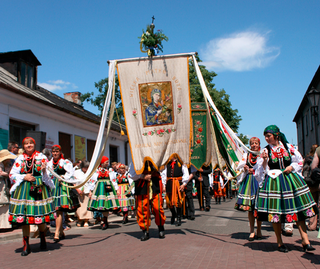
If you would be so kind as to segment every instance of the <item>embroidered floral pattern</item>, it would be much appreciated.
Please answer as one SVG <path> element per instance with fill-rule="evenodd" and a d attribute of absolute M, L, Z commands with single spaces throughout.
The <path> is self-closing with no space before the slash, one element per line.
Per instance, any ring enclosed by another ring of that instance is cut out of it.
<path fill-rule="evenodd" d="M 132 111 L 132 115 L 136 118 L 137 114 L 137 109 L 135 109 Z"/>
<path fill-rule="evenodd" d="M 193 146 L 194 148 L 195 149 L 203 145 L 204 136 L 203 133 L 203 123 L 199 120 L 195 122 L 194 129 L 195 141 Z"/>
<path fill-rule="evenodd" d="M 182 105 L 179 103 L 177 104 L 178 114 L 180 113 L 182 109 Z"/>
<path fill-rule="evenodd" d="M 169 133 L 174 132 L 177 130 L 173 128 L 162 128 L 160 129 L 155 129 L 142 134 L 144 136 L 151 136 L 156 135 L 160 137 L 164 136 L 166 134 L 171 134 Z"/>

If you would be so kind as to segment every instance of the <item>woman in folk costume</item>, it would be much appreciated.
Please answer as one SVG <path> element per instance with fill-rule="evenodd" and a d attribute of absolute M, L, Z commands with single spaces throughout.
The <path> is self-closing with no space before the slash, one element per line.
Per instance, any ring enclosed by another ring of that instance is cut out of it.
<path fill-rule="evenodd" d="M 182 208 L 183 203 L 184 199 L 184 188 L 186 187 L 189 180 L 189 173 L 188 169 L 186 165 L 181 165 L 176 157 L 172 157 L 172 158 L 161 173 L 161 175 L 163 186 L 163 191 L 167 194 L 166 198 L 168 207 L 169 207 L 172 214 L 171 219 L 171 224 L 175 224 L 175 219 L 177 218 L 176 226 L 181 226 Z"/>
<path fill-rule="evenodd" d="M 126 170 L 126 166 L 123 164 L 119 164 L 118 173 L 116 177 L 116 180 L 119 188 L 118 191 L 118 198 L 120 206 L 120 209 L 123 214 L 123 219 L 122 223 L 124 224 L 128 223 L 128 213 L 129 211 L 133 211 L 135 208 L 135 202 L 134 198 L 130 197 L 131 193 L 127 195 L 126 194 L 126 193 L 131 185 L 132 185 L 133 181 L 130 176 L 130 175 Z"/>
<path fill-rule="evenodd" d="M 166 218 L 164 214 L 162 193 L 161 178 L 160 173 L 147 161 L 145 164 L 143 173 L 138 175 L 135 170 L 132 163 L 130 169 L 130 174 L 132 179 L 135 183 L 136 208 L 137 222 L 143 233 L 143 235 L 140 240 L 145 241 L 149 239 L 149 228 L 151 224 L 151 216 L 150 209 L 153 214 L 155 218 L 155 222 L 158 227 L 159 233 L 159 238 L 161 239 L 165 238 L 165 234 L 164 225 Z"/>
<path fill-rule="evenodd" d="M 77 190 L 77 191 L 79 195 L 79 200 L 80 206 L 77 210 L 76 212 L 78 219 L 77 224 L 75 224 L 79 227 L 83 226 L 84 227 L 89 227 L 89 219 L 93 218 L 93 213 L 87 209 L 89 200 L 89 194 L 91 190 L 92 192 L 95 186 L 95 180 L 93 179 L 89 179 L 85 184 L 85 185 L 78 189 Z M 77 184 L 81 183 L 84 177 L 84 175 L 87 171 L 89 166 L 89 162 L 87 160 L 83 160 L 79 165 L 79 169 L 74 172 L 74 177 L 77 182 L 76 184 Z"/>
<path fill-rule="evenodd" d="M 310 244 L 307 234 L 305 220 L 318 214 L 318 209 L 313 199 L 309 189 L 302 177 L 301 173 L 303 160 L 301 155 L 293 146 L 288 143 L 284 134 L 280 132 L 279 128 L 273 124 L 265 128 L 264 133 L 265 139 L 268 144 L 264 149 L 260 156 L 262 158 L 258 165 L 257 170 L 261 169 L 260 175 L 265 174 L 264 182 L 258 193 L 257 206 L 257 216 L 259 221 L 268 221 L 272 223 L 277 238 L 278 250 L 281 252 L 289 252 L 283 243 L 281 235 L 281 223 L 291 223 L 295 221 L 300 233 L 302 240 L 303 251 L 311 251 L 315 250 Z"/>
<path fill-rule="evenodd" d="M 54 220 L 54 214 L 53 198 L 51 197 L 50 190 L 55 188 L 54 184 L 47 172 L 46 167 L 48 160 L 43 154 L 35 150 L 35 143 L 34 139 L 30 137 L 26 137 L 22 142 L 24 153 L 19 156 L 16 160 L 9 175 L 12 186 L 10 190 L 11 197 L 9 211 L 9 222 L 12 224 L 17 224 L 22 226 L 23 236 L 23 250 L 21 254 L 22 256 L 26 256 L 31 252 L 29 242 L 30 229 L 29 225 L 38 225 L 40 233 L 40 249 L 42 250 L 46 249 L 45 231 L 46 227 L 45 223 L 50 223 L 50 220 Z"/>
<path fill-rule="evenodd" d="M 223 179 L 221 175 L 219 167 L 214 170 L 213 179 L 213 185 L 214 195 L 216 203 L 217 204 L 221 204 L 222 191 L 223 185 Z"/>
<path fill-rule="evenodd" d="M 111 178 L 109 170 L 108 171 L 109 159 L 105 156 L 103 156 L 101 162 L 100 166 L 95 174 L 94 173 L 93 179 L 96 180 L 96 184 L 94 190 L 90 192 L 89 196 L 88 209 L 90 211 L 98 211 L 102 212 L 103 216 L 103 220 L 101 224 L 102 231 L 108 228 L 108 215 L 109 211 L 119 210 L 119 202 L 117 198 L 117 194 L 118 186 L 116 182 L 116 178 Z"/>
<path fill-rule="evenodd" d="M 63 212 L 74 212 L 79 206 L 78 196 L 74 194 L 74 190 L 68 188 L 64 185 L 72 185 L 69 183 L 64 183 L 59 179 L 50 174 L 51 177 L 55 185 L 55 188 L 53 192 L 54 205 L 56 212 L 56 229 L 54 237 L 54 242 L 59 242 L 60 240 L 65 238 L 62 225 L 63 223 Z M 52 148 L 52 158 L 47 165 L 52 168 L 55 173 L 62 177 L 69 182 L 69 181 L 74 181 L 73 173 L 74 174 L 73 164 L 69 160 L 65 160 L 63 155 L 61 151 L 61 145 L 54 145 Z"/>
<path fill-rule="evenodd" d="M 249 241 L 253 241 L 255 236 L 254 229 L 254 225 L 255 219 L 253 214 L 255 207 L 256 196 L 259 189 L 259 183 L 256 178 L 257 174 L 256 170 L 258 165 L 258 160 L 260 157 L 251 153 L 249 153 L 244 155 L 242 159 L 239 163 L 237 169 L 238 170 L 243 172 L 238 178 L 237 184 L 240 184 L 239 191 L 238 199 L 235 205 L 235 209 L 242 211 L 248 211 L 248 217 L 250 226 L 250 230 Z M 260 152 L 260 139 L 256 137 L 252 137 L 249 142 L 252 151 Z M 257 221 L 257 239 L 262 239 L 261 228 L 261 221 Z M 262 177 L 257 177 L 260 179 Z"/>

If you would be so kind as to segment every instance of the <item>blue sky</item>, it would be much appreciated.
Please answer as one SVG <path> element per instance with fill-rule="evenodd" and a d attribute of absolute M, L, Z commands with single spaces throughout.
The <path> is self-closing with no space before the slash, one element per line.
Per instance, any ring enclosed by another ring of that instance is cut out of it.
<path fill-rule="evenodd" d="M 155 29 L 161 29 L 169 38 L 169 42 L 164 42 L 164 54 L 171 54 L 197 51 L 209 70 L 215 71 L 218 75 L 214 80 L 217 90 L 224 89 L 230 96 L 232 108 L 237 109 L 242 118 L 240 125 L 239 132 L 249 136 L 259 136 L 263 142 L 263 129 L 268 125 L 277 124 L 292 144 L 297 142 L 296 124 L 292 122 L 303 97 L 320 63 L 320 37 L 319 33 L 320 19 L 319 13 L 320 5 L 319 0 L 301 1 L 292 0 L 288 1 L 212 1 L 169 1 L 165 0 L 154 2 L 121 0 L 117 1 L 59 1 L 28 1 L 2 0 L 1 5 L 2 14 L 0 18 L 1 29 L 0 52 L 31 49 L 43 66 L 38 67 L 38 83 L 62 97 L 64 92 L 79 91 L 83 93 L 95 91 L 94 83 L 108 76 L 108 60 L 146 56 L 140 52 L 138 37 L 151 21 L 151 17 L 155 16 Z M 97 109 L 85 103 L 85 108 L 97 114 Z"/>

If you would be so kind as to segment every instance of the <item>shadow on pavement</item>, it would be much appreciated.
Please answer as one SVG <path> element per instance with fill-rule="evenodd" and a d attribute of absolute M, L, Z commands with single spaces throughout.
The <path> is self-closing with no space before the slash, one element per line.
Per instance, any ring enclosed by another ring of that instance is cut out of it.
<path fill-rule="evenodd" d="M 140 240 L 140 239 L 142 236 L 143 235 L 142 230 L 138 230 L 140 231 L 128 232 L 126 232 L 122 233 L 131 236 Z M 165 235 L 172 234 L 181 234 L 185 235 L 187 234 L 183 231 L 179 229 L 165 229 Z M 150 228 L 149 233 L 150 238 L 158 238 L 159 234 L 159 233 L 158 229 L 151 229 Z"/>

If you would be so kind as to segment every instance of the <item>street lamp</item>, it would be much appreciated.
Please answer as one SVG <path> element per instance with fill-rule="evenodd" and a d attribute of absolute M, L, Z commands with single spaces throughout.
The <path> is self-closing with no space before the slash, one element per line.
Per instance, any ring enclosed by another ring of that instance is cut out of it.
<path fill-rule="evenodd" d="M 311 87 L 311 88 L 307 93 L 308 100 L 311 105 L 311 114 L 313 115 L 315 132 L 316 139 L 316 143 L 318 146 L 318 130 L 317 125 L 318 111 L 318 107 L 320 95 L 320 91 L 313 87 Z"/>

